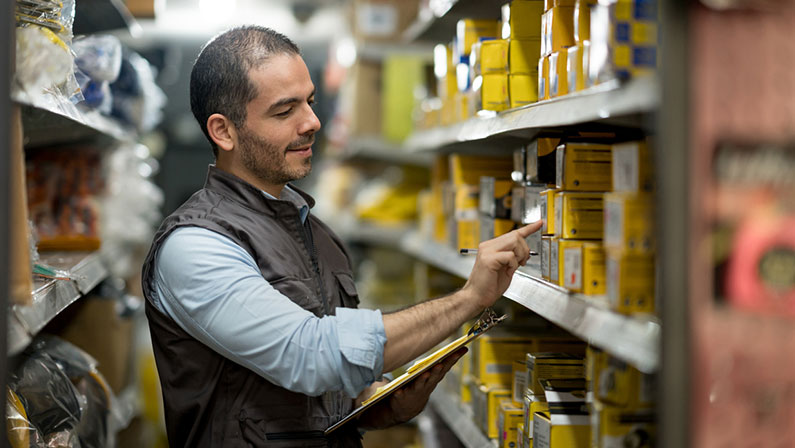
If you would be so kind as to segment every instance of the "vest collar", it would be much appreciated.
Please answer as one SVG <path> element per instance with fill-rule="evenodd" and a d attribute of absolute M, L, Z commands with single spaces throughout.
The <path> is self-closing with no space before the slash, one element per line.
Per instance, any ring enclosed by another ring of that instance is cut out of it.
<path fill-rule="evenodd" d="M 268 198 L 262 191 L 247 182 L 232 174 L 218 168 L 212 164 L 209 166 L 204 188 L 216 192 L 249 208 L 268 214 L 275 214 L 289 210 L 293 210 L 298 214 L 298 210 L 292 202 L 284 200 Z M 290 188 L 303 197 L 310 209 L 314 206 L 315 200 L 308 194 L 291 184 Z"/>

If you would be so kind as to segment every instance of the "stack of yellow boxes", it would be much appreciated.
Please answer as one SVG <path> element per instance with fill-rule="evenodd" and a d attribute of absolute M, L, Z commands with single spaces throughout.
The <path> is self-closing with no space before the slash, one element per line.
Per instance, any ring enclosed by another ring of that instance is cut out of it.
<path fill-rule="evenodd" d="M 564 95 L 568 92 L 566 71 L 567 67 L 568 48 L 575 45 L 574 30 L 574 0 L 545 0 L 545 11 L 542 17 L 542 32 L 541 55 L 539 62 L 539 98 L 547 99 Z"/>
<path fill-rule="evenodd" d="M 448 125 L 465 119 L 469 117 L 469 111 L 465 104 L 461 105 L 465 98 L 458 90 L 455 69 L 453 62 L 453 50 L 451 45 L 438 44 L 434 49 L 434 73 L 436 80 L 436 95 L 441 102 L 441 116 L 438 125 Z"/>
<path fill-rule="evenodd" d="M 604 243 L 607 250 L 607 297 L 611 308 L 621 313 L 630 314 L 655 312 L 654 291 L 655 287 L 654 234 L 654 208 L 650 145 L 647 141 L 634 141 L 614 145 L 612 154 L 613 192 L 605 195 L 605 216 Z"/>
<path fill-rule="evenodd" d="M 483 39 L 495 39 L 500 36 L 499 21 L 486 19 L 461 19 L 457 23 L 455 40 L 453 46 L 452 64 L 455 68 L 456 78 L 460 101 L 465 103 L 468 110 L 467 115 L 471 115 L 487 105 L 481 103 L 481 91 L 483 79 L 481 77 L 478 85 L 473 84 L 476 77 L 473 71 L 473 67 L 481 57 L 478 43 Z M 494 105 L 492 110 L 502 110 L 507 108 L 507 48 L 505 57 L 506 63 L 502 71 L 504 78 L 504 100 L 496 101 L 500 104 Z M 490 91 L 502 91 L 501 77 L 490 78 Z M 474 46 L 476 61 L 470 63 Z M 495 49 L 490 49 L 488 53 L 493 54 Z M 496 59 L 503 59 L 499 55 Z M 496 63 L 493 59 L 490 63 Z"/>
<path fill-rule="evenodd" d="M 539 137 L 514 152 L 514 170 L 511 177 L 517 182 L 514 191 L 514 202 L 515 212 L 512 219 L 518 223 L 527 224 L 543 218 L 546 222 L 545 209 L 540 193 L 546 190 L 550 184 L 554 187 L 554 177 L 555 149 L 561 138 L 556 137 Z M 541 253 L 542 237 L 542 232 L 537 232 L 528 237 L 528 244 L 532 252 Z M 536 263 L 531 258 L 531 265 L 535 267 Z"/>
<path fill-rule="evenodd" d="M 600 0 L 591 10 L 590 35 L 591 40 L 589 58 L 587 85 L 592 86 L 611 79 L 625 79 L 632 76 L 644 75 L 654 72 L 657 64 L 657 44 L 658 38 L 657 15 L 658 6 L 656 0 Z"/>
<path fill-rule="evenodd" d="M 465 248 L 476 248 L 480 241 L 479 217 L 480 177 L 488 177 L 499 178 L 511 172 L 512 161 L 511 157 L 488 156 L 473 156 L 454 154 L 449 157 L 450 169 L 450 176 L 454 198 L 452 217 L 453 228 L 448 229 L 448 235 L 454 243 L 457 250 Z"/>
<path fill-rule="evenodd" d="M 569 93 L 583 90 L 586 85 L 585 81 L 587 77 L 590 47 L 590 25 L 591 7 L 596 4 L 596 0 L 576 0 L 574 6 L 574 14 L 573 21 L 575 45 L 568 48 L 566 61 L 567 85 Z"/>
<path fill-rule="evenodd" d="M 588 295 L 600 295 L 605 293 L 605 253 L 602 246 L 604 193 L 612 189 L 612 145 L 602 143 L 584 143 L 568 141 L 556 147 L 556 188 L 541 193 L 548 221 L 541 247 L 542 253 L 542 277 L 571 291 Z"/>
<path fill-rule="evenodd" d="M 524 390 L 522 406 L 523 411 L 522 438 L 521 446 L 533 446 L 535 427 L 535 420 L 538 413 L 546 414 L 547 419 L 549 415 L 549 406 L 543 382 L 550 380 L 573 379 L 584 382 L 585 375 L 583 355 L 584 345 L 580 343 L 566 347 L 565 352 L 532 352 L 526 354 L 525 365 L 525 378 L 526 389 Z"/>
<path fill-rule="evenodd" d="M 449 162 L 448 157 L 444 155 L 440 155 L 435 158 L 431 170 L 430 189 L 422 194 L 419 201 L 420 211 L 420 232 L 423 237 L 445 244 L 449 243 L 447 217 L 444 211 L 452 208 L 446 206 L 446 194 L 450 187 Z"/>
<path fill-rule="evenodd" d="M 476 90 L 479 85 L 480 95 L 480 102 L 482 110 L 501 111 L 510 108 L 508 93 L 508 41 L 503 39 L 483 38 L 472 46 L 470 57 L 470 73 L 473 78 L 472 85 Z"/>
<path fill-rule="evenodd" d="M 502 38 L 507 39 L 509 50 L 509 74 L 508 78 L 509 84 L 510 107 L 515 108 L 536 102 L 539 98 L 538 85 L 538 79 L 539 75 L 537 61 L 541 51 L 541 19 L 544 9 L 544 0 L 514 0 L 502 7 Z"/>
<path fill-rule="evenodd" d="M 646 448 L 654 446 L 656 428 L 655 424 L 654 397 L 655 388 L 653 378 L 600 350 L 589 347 L 586 356 L 586 374 L 588 385 L 588 396 L 593 398 L 590 404 L 591 434 L 591 448 L 605 448 L 627 446 Z"/>

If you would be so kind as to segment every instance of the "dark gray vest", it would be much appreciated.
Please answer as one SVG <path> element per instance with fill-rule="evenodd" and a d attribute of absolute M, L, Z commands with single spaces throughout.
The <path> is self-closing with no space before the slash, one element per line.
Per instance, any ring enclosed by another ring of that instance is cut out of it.
<path fill-rule="evenodd" d="M 171 447 L 214 447 L 361 446 L 358 432 L 352 426 L 329 438 L 323 437 L 322 431 L 349 413 L 353 402 L 341 392 L 328 392 L 316 398 L 292 392 L 273 384 L 246 368 L 220 355 L 185 332 L 170 318 L 157 310 L 151 303 L 153 267 L 160 246 L 173 230 L 186 226 L 202 227 L 230 238 L 247 251 L 256 261 L 264 278 L 274 287 L 297 304 L 318 316 L 334 314 L 336 306 L 357 307 L 358 299 L 347 254 L 338 238 L 321 222 L 310 214 L 304 225 L 294 204 L 286 201 L 268 199 L 257 188 L 211 165 L 204 187 L 164 221 L 157 232 L 143 267 L 143 291 L 147 300 L 146 309 L 164 400 L 168 438 Z M 300 190 L 311 209 L 315 201 Z"/>

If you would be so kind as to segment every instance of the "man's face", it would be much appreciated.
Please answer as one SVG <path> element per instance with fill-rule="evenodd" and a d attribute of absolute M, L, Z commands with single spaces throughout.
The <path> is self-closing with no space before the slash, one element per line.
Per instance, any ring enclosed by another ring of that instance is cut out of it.
<path fill-rule="evenodd" d="M 281 185 L 305 177 L 311 170 L 312 145 L 314 141 L 314 134 L 320 129 L 320 123 L 313 110 L 315 89 L 305 64 L 300 56 L 281 54 L 271 57 L 263 66 L 249 70 L 249 77 L 258 90 L 258 96 L 247 105 L 247 116 L 245 125 L 238 131 L 238 144 L 241 163 L 245 168 L 262 181 L 272 185 Z"/>

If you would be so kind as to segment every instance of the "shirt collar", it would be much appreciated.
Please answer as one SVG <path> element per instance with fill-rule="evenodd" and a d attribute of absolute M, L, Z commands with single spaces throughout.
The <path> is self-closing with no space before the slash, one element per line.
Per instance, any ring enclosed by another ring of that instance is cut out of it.
<path fill-rule="evenodd" d="M 261 190 L 262 192 L 267 198 L 276 200 L 279 199 L 293 203 L 299 211 L 300 219 L 304 224 L 309 213 L 309 206 L 304 197 L 294 190 L 289 185 L 285 185 L 281 193 L 281 198 L 277 198 L 263 190 Z"/>

